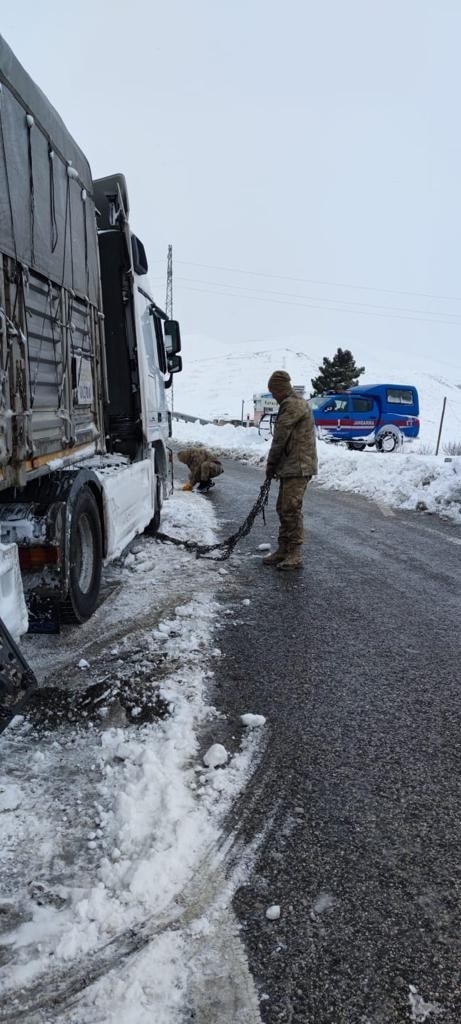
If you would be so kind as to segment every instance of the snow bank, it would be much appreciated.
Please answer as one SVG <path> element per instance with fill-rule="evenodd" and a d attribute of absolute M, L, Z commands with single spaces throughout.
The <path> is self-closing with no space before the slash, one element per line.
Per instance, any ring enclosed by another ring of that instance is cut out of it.
<path fill-rule="evenodd" d="M 411 453 L 378 454 L 373 450 L 362 452 L 351 452 L 342 447 L 319 443 L 320 465 L 319 484 L 326 488 L 356 492 L 381 503 L 405 510 L 419 510 L 442 515 L 461 524 L 461 457 L 455 457 L 449 462 L 442 457 L 422 456 Z"/>
<path fill-rule="evenodd" d="M 378 454 L 374 448 L 361 452 L 353 452 L 342 446 L 319 441 L 318 446 L 320 468 L 317 483 L 325 488 L 354 492 L 384 504 L 405 510 L 419 510 L 443 515 L 461 524 L 461 456 L 455 456 L 448 460 L 443 456 L 419 455 L 416 450 L 389 454 Z M 208 425 L 178 421 L 173 426 L 176 441 L 189 443 L 198 442 L 223 454 L 228 454 L 254 465 L 264 465 L 270 445 L 270 437 L 259 434 L 256 428 Z"/>
<path fill-rule="evenodd" d="M 252 461 L 256 464 L 265 460 L 269 445 L 267 435 L 260 435 L 256 427 L 236 427 L 231 424 L 220 426 L 212 424 L 189 423 L 176 419 L 173 423 L 173 430 L 174 440 L 180 443 L 191 443 L 198 442 L 207 447 L 216 449 L 222 454 L 228 454 Z"/>

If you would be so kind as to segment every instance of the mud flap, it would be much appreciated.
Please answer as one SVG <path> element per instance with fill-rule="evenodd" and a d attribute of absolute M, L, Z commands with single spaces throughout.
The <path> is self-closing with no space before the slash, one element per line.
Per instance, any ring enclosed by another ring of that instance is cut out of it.
<path fill-rule="evenodd" d="M 0 733 L 4 730 L 14 716 L 20 713 L 29 696 L 38 685 L 35 675 L 1 619 L 0 620 Z"/>

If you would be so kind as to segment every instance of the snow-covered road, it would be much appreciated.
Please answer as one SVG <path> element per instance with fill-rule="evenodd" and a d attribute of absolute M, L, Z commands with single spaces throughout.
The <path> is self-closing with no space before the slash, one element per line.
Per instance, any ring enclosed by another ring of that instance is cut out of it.
<path fill-rule="evenodd" d="M 16 718 L 3 737 L 0 782 L 1 869 L 2 877 L 0 956 L 1 1021 L 63 1021 L 81 1024 L 147 1024 L 155 1010 L 156 1024 L 168 1024 L 179 1019 L 185 1005 L 201 1009 L 203 1022 L 219 991 L 221 1020 L 258 1020 L 258 1004 L 228 902 L 253 854 L 233 834 L 222 842 L 222 825 L 231 804 L 256 763 L 263 731 L 237 727 L 235 745 L 224 769 L 206 768 L 202 749 L 212 740 L 216 712 L 207 704 L 206 689 L 219 655 L 215 593 L 227 570 L 219 564 L 198 560 L 183 550 L 142 537 L 120 563 L 106 571 L 105 586 L 108 597 L 85 627 L 65 629 L 60 636 L 25 638 L 23 647 L 45 689 L 40 691 L 27 718 Z M 213 506 L 203 498 L 177 493 L 165 507 L 163 527 L 169 533 L 207 543 L 216 537 Z M 226 937 L 229 960 L 225 974 L 236 983 L 204 986 L 201 975 L 223 974 L 221 956 L 210 961 L 208 935 Z"/>

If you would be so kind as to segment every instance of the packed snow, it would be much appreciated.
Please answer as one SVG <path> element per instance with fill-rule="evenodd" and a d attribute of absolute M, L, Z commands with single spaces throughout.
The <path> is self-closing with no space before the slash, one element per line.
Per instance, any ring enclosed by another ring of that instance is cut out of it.
<path fill-rule="evenodd" d="M 461 456 L 437 456 L 418 454 L 417 449 L 404 448 L 403 452 L 383 454 L 369 448 L 363 452 L 349 451 L 344 445 L 334 445 L 320 440 L 318 444 L 319 462 L 318 484 L 327 489 L 334 489 L 358 493 L 379 503 L 404 510 L 418 510 L 441 515 L 461 524 Z M 192 423 L 176 420 L 174 424 L 174 436 L 178 443 L 200 443 L 221 453 L 230 455 L 255 466 L 265 464 L 271 440 L 267 433 L 259 433 L 256 428 L 226 425 Z"/>
<path fill-rule="evenodd" d="M 266 724 L 266 720 L 265 716 L 258 714 L 250 713 L 246 713 L 241 715 L 241 720 L 244 726 L 250 729 L 258 728 Z"/>

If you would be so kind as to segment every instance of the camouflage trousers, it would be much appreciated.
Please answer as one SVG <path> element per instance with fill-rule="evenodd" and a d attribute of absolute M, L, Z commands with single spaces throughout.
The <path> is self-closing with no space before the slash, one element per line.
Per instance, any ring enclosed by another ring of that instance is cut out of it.
<path fill-rule="evenodd" d="M 223 473 L 223 468 L 221 463 L 217 460 L 210 459 L 204 461 L 190 473 L 190 482 L 193 487 L 198 483 L 204 483 Z"/>
<path fill-rule="evenodd" d="M 276 507 L 280 522 L 278 541 L 280 547 L 287 549 L 302 545 L 304 537 L 303 514 L 303 500 L 307 485 L 312 477 L 289 477 L 280 479 L 279 492 Z"/>

